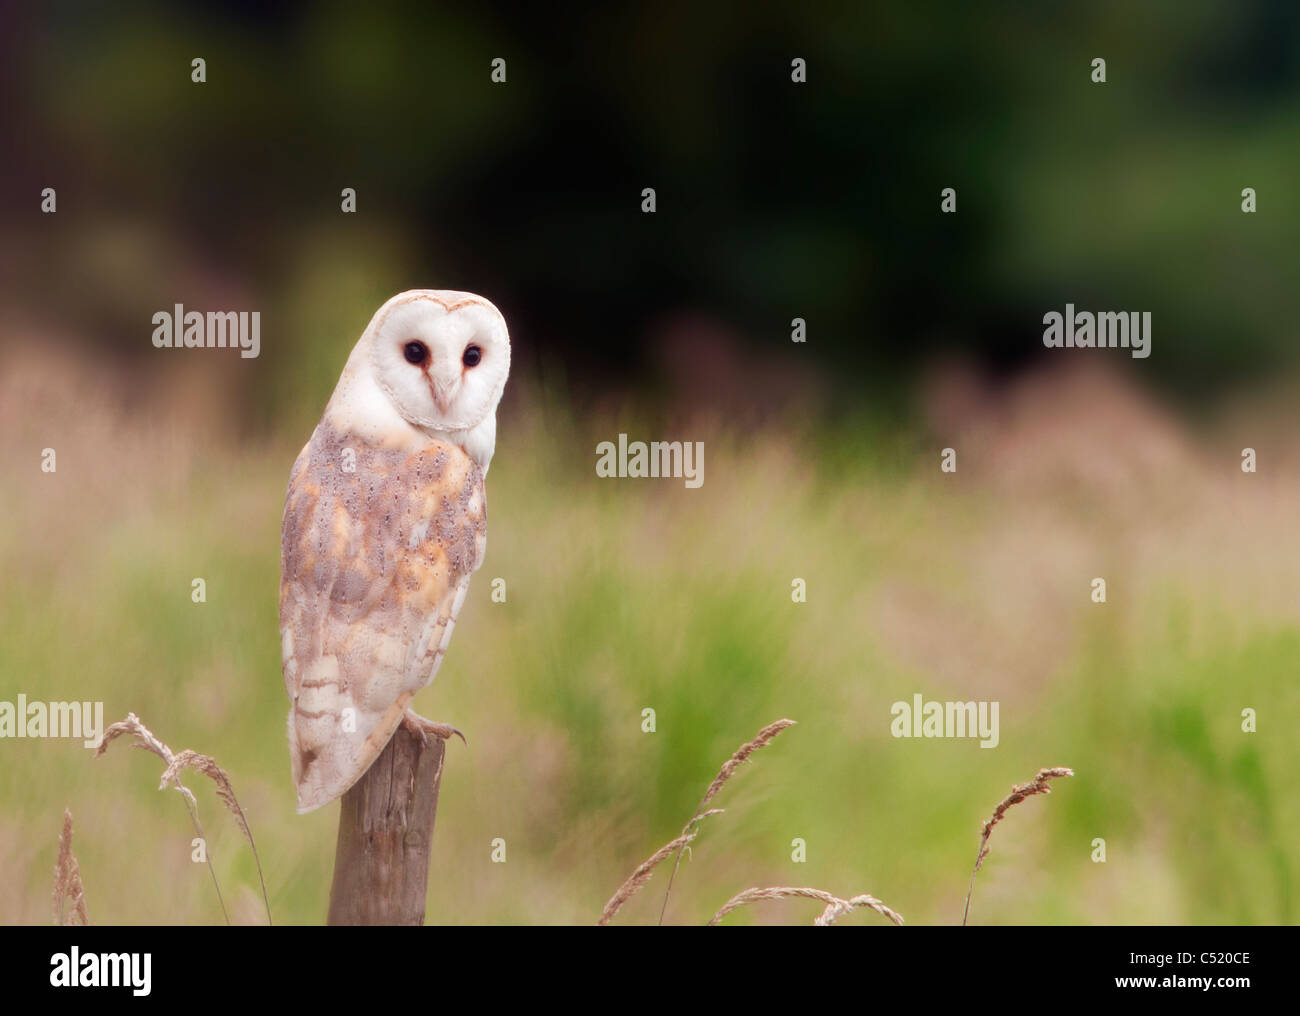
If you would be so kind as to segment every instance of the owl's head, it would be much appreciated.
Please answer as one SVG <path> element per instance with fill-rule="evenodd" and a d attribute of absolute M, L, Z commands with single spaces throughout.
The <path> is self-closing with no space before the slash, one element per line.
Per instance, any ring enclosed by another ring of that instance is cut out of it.
<path fill-rule="evenodd" d="M 452 432 L 472 429 L 494 412 L 502 395 L 510 364 L 510 346 L 505 321 L 495 306 L 475 294 L 451 291 L 418 290 L 400 294 L 382 307 L 370 332 L 369 358 L 377 381 L 403 419 L 425 431 Z"/>
<path fill-rule="evenodd" d="M 372 431 L 384 426 L 391 411 L 422 434 L 462 443 L 475 459 L 490 458 L 495 435 L 495 411 L 503 392 L 510 366 L 510 345 L 505 321 L 493 303 L 472 293 L 438 290 L 410 290 L 392 298 L 377 311 L 355 349 L 335 395 L 336 409 L 345 413 L 353 430 Z"/>

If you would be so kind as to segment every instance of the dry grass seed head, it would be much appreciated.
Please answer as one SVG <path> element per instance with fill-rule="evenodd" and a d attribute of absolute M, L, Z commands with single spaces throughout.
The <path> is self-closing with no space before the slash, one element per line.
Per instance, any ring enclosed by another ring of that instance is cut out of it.
<path fill-rule="evenodd" d="M 704 818 L 720 813 L 722 809 L 705 810 L 708 803 L 728 781 L 739 767 L 756 751 L 770 743 L 782 730 L 794 725 L 795 721 L 784 718 L 763 727 L 753 739 L 741 745 L 725 763 L 709 786 L 696 812 L 683 828 L 681 834 L 640 865 L 607 903 L 597 924 L 602 926 L 608 923 L 626 901 L 645 885 L 656 866 L 670 855 L 676 855 L 664 902 L 665 909 L 682 851 L 695 837 L 692 828 Z"/>
<path fill-rule="evenodd" d="M 212 757 L 186 749 L 174 756 L 160 779 L 159 790 L 172 781 L 179 783 L 178 773 L 186 769 L 193 769 L 210 778 L 215 785 L 217 795 L 234 817 L 245 838 L 251 847 L 256 850 L 250 829 L 243 811 L 235 795 L 228 775 Z"/>
<path fill-rule="evenodd" d="M 1048 780 L 1074 775 L 1072 769 L 1065 767 L 1042 768 L 1033 780 L 1027 783 L 1013 786 L 1011 793 L 999 803 L 991 817 L 983 823 L 981 845 L 975 868 L 978 872 L 984 858 L 989 854 L 988 843 L 993 827 L 1002 820 L 1009 808 L 1034 795 L 1051 793 Z"/>
<path fill-rule="evenodd" d="M 971 876 L 962 919 L 962 926 L 966 925 L 969 912 L 975 878 L 989 852 L 988 845 L 992 830 L 1003 818 L 1010 808 L 1031 796 L 1051 793 L 1049 783 L 1051 779 L 1073 776 L 1073 770 L 1067 767 L 1041 768 L 1034 779 L 1024 784 L 1014 785 L 1010 794 L 999 803 L 990 818 L 984 821 L 979 850 Z"/>
<path fill-rule="evenodd" d="M 766 900 L 796 897 L 815 899 L 825 904 L 824 910 L 813 924 L 819 926 L 827 926 L 832 924 L 840 917 L 854 909 L 861 907 L 870 908 L 900 926 L 905 922 L 902 916 L 879 900 L 868 894 L 863 894 L 844 900 L 820 889 L 801 887 L 764 887 L 745 890 L 728 900 L 708 923 L 708 927 L 717 925 L 724 916 L 741 906 Z"/>
<path fill-rule="evenodd" d="M 55 924 L 61 926 L 89 925 L 84 889 L 77 860 L 71 849 L 73 823 L 70 811 L 65 809 L 64 820 L 58 842 L 58 848 L 54 872 L 53 899 L 53 916 Z M 69 904 L 65 911 L 65 903 Z"/>
<path fill-rule="evenodd" d="M 796 724 L 794 720 L 783 718 L 761 729 L 754 739 L 742 745 L 723 765 L 718 774 L 709 786 L 700 806 L 700 811 L 716 795 L 738 769 L 753 753 L 769 744 L 780 732 Z"/>
<path fill-rule="evenodd" d="M 638 867 L 633 872 L 606 904 L 598 921 L 598 926 L 604 926 L 615 916 L 621 907 L 647 883 L 657 867 L 671 855 L 688 845 L 698 833 L 690 831 L 692 827 L 711 815 L 722 813 L 723 809 L 711 809 L 694 817 L 680 835 L 660 848 Z"/>
<path fill-rule="evenodd" d="M 167 763 L 158 785 L 161 790 L 170 784 L 185 797 L 197 833 L 201 838 L 205 838 L 197 816 L 197 802 L 193 794 L 180 780 L 180 772 L 190 768 L 213 780 L 218 797 L 231 813 L 254 854 L 269 924 L 271 920 L 268 896 L 259 856 L 246 816 L 236 797 L 229 776 L 212 757 L 188 749 L 175 753 L 149 730 L 134 713 L 129 713 L 125 719 L 112 724 L 106 728 L 95 749 L 94 757 L 99 758 L 106 752 L 108 745 L 121 736 L 129 734 L 136 738 L 133 747 L 149 751 Z M 209 858 L 209 868 L 216 886 L 215 870 Z M 221 899 L 220 889 L 217 885 L 217 898 Z M 222 900 L 223 913 L 226 908 Z"/>

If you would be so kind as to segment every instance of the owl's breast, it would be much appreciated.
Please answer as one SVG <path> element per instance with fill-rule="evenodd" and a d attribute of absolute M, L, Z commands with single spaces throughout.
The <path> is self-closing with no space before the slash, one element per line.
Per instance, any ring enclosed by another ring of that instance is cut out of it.
<path fill-rule="evenodd" d="M 435 441 L 415 453 L 372 445 L 322 424 L 294 467 L 287 496 L 282 535 L 281 628 L 290 630 L 296 653 L 377 653 L 376 642 L 386 641 L 381 654 L 391 661 L 393 641 L 412 651 L 424 643 L 430 622 L 449 628 L 468 576 L 481 564 L 486 540 L 486 502 L 482 469 L 457 446 Z M 415 667 L 422 652 L 402 655 Z"/>
<path fill-rule="evenodd" d="M 481 564 L 487 532 L 483 469 L 457 446 L 436 441 L 414 452 L 375 445 L 322 423 L 296 462 L 290 478 L 282 530 L 280 617 L 285 686 L 291 701 L 289 740 L 301 808 L 314 807 L 343 791 L 385 745 L 413 694 L 432 680 L 445 653 L 473 571 Z"/>

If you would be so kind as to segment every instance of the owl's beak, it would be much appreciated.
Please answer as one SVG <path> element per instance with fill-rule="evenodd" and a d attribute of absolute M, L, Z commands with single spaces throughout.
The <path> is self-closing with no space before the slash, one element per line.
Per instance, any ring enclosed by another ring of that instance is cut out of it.
<path fill-rule="evenodd" d="M 458 377 L 447 378 L 434 376 L 430 378 L 433 398 L 440 412 L 446 413 L 449 407 L 459 381 Z"/>

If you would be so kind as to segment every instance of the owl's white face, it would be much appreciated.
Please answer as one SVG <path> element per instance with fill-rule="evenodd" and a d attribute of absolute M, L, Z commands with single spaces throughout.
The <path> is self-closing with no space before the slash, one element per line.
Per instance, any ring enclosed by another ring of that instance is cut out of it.
<path fill-rule="evenodd" d="M 496 411 L 509 371 L 510 347 L 504 320 L 493 305 L 476 296 L 442 291 L 434 298 L 417 295 L 391 308 L 370 334 L 369 356 L 378 383 L 405 421 L 426 431 L 451 432 L 471 430 Z"/>
<path fill-rule="evenodd" d="M 485 468 L 495 445 L 495 413 L 509 373 L 510 345 L 505 321 L 494 305 L 476 294 L 454 291 L 412 290 L 392 298 L 377 311 L 352 354 L 326 414 L 334 425 L 384 442 L 402 441 L 403 427 L 460 445 Z"/>

